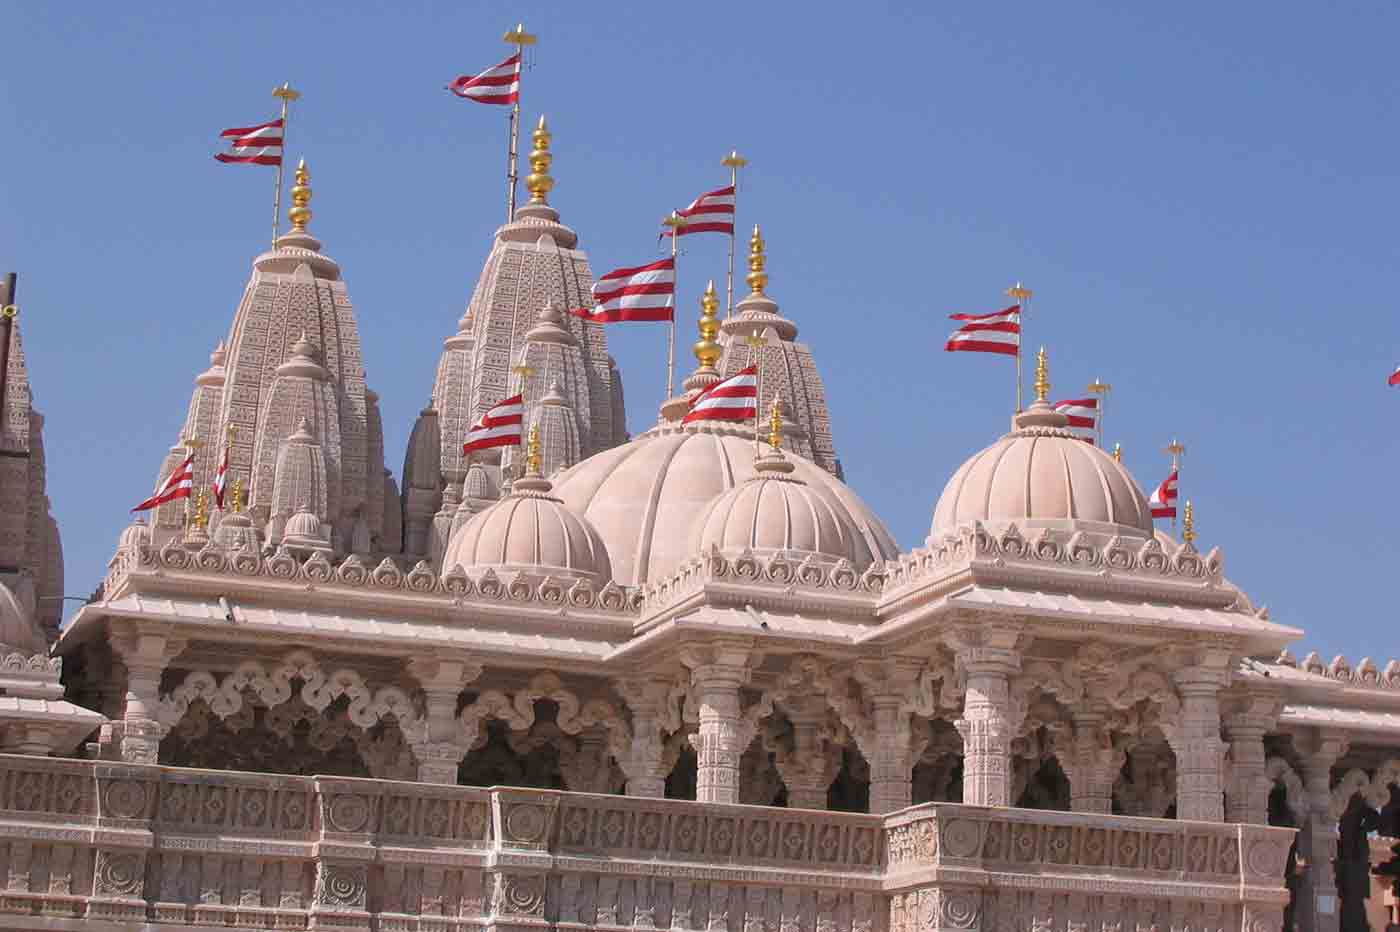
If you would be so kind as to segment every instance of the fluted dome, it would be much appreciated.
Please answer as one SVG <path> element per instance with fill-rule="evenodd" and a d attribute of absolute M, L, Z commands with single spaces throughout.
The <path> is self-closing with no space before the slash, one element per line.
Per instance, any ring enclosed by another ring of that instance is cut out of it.
<path fill-rule="evenodd" d="M 748 550 L 757 554 L 788 553 L 802 557 L 813 555 L 834 560 L 845 559 L 861 569 L 873 562 L 872 552 L 856 521 L 844 504 L 827 497 L 792 475 L 795 466 L 780 453 L 771 452 L 754 462 L 758 474 L 715 498 L 696 518 L 691 531 L 691 553 L 709 553 L 714 547 L 726 555 Z"/>
<path fill-rule="evenodd" d="M 667 423 L 621 446 L 597 454 L 564 472 L 555 483 L 554 492 L 566 505 L 592 522 L 606 543 L 613 562 L 614 578 L 622 585 L 634 586 L 657 582 L 671 575 L 684 561 L 694 555 L 691 532 L 698 515 L 720 495 L 743 484 L 755 474 L 752 433 L 714 423 L 684 427 Z M 872 560 L 894 558 L 899 550 L 885 527 L 850 488 L 812 462 L 790 454 L 794 477 L 803 481 L 811 495 L 849 517 L 859 538 L 853 544 L 858 569 L 869 565 Z"/>
<path fill-rule="evenodd" d="M 489 568 L 533 574 L 585 578 L 600 585 L 612 577 L 608 550 L 597 529 L 550 494 L 550 483 L 536 475 L 528 475 L 515 481 L 510 495 L 475 515 L 453 533 L 443 559 L 443 568 Z"/>
<path fill-rule="evenodd" d="M 1013 419 L 1013 431 L 965 462 L 949 480 L 934 511 L 931 533 L 936 537 L 975 520 L 994 525 L 1014 522 L 1024 527 L 1065 526 L 1115 533 L 1131 532 L 1149 537 L 1154 531 L 1148 501 L 1123 465 L 1094 445 L 1075 437 L 1067 428 L 1067 419 L 1041 400 Z"/>

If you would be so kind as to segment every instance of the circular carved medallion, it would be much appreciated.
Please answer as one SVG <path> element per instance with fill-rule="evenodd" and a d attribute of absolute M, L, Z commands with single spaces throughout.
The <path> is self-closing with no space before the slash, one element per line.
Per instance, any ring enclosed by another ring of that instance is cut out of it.
<path fill-rule="evenodd" d="M 365 830 L 369 817 L 369 806 L 366 798 L 356 795 L 337 796 L 331 803 L 328 814 L 333 830 L 344 832 L 361 832 Z"/>

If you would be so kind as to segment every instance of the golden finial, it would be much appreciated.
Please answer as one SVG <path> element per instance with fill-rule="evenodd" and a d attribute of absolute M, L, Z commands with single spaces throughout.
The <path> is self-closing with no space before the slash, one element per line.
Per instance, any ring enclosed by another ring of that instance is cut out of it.
<path fill-rule="evenodd" d="M 234 481 L 231 488 L 231 511 L 236 514 L 241 513 L 244 504 L 243 497 L 244 497 L 243 486 L 241 477 L 237 477 Z"/>
<path fill-rule="evenodd" d="M 194 515 L 192 521 L 192 525 L 201 531 L 205 530 L 209 523 L 208 495 L 206 490 L 201 489 L 196 498 Z"/>
<path fill-rule="evenodd" d="M 288 212 L 288 216 L 292 223 L 294 232 L 304 233 L 312 216 L 312 212 L 308 205 L 312 197 L 312 190 L 309 185 L 310 175 L 304 158 L 300 160 L 294 176 L 295 184 L 291 190 L 293 206 Z"/>
<path fill-rule="evenodd" d="M 776 453 L 781 451 L 782 429 L 782 403 L 780 397 L 775 395 L 770 409 L 769 430 L 768 442 L 772 451 Z"/>
<path fill-rule="evenodd" d="M 1023 286 L 1018 280 L 1015 284 L 1006 290 L 1005 294 L 1018 302 L 1022 302 L 1029 299 L 1033 296 L 1033 292 L 1029 289 Z"/>
<path fill-rule="evenodd" d="M 1122 461 L 1122 448 L 1120 443 L 1115 443 L 1113 453 L 1113 457 L 1115 461 L 1121 463 Z"/>
<path fill-rule="evenodd" d="M 722 353 L 722 348 L 717 339 L 720 329 L 720 325 L 717 315 L 719 304 L 714 282 L 710 280 L 701 299 L 702 312 L 698 322 L 700 340 L 694 344 L 693 351 L 702 368 L 714 368 Z"/>
<path fill-rule="evenodd" d="M 1194 512 L 1192 502 L 1188 499 L 1185 504 L 1183 520 L 1183 537 L 1186 543 L 1193 544 L 1197 536 L 1194 527 Z"/>
<path fill-rule="evenodd" d="M 509 31 L 503 36 L 503 40 L 507 43 L 521 47 L 528 46 L 536 44 L 538 37 L 525 31 L 525 28 L 522 23 L 517 25 L 514 29 Z"/>
<path fill-rule="evenodd" d="M 766 263 L 765 244 L 759 225 L 755 225 L 750 241 L 750 253 L 748 262 L 750 271 L 746 277 L 746 281 L 751 289 L 751 294 L 762 296 L 768 282 L 768 275 L 765 270 Z"/>
<path fill-rule="evenodd" d="M 1036 401 L 1041 402 L 1047 402 L 1051 386 L 1048 377 L 1048 362 L 1046 349 L 1042 346 L 1037 354 L 1036 375 L 1034 386 L 1036 393 Z"/>
<path fill-rule="evenodd" d="M 235 440 L 238 430 L 237 426 L 232 423 L 226 424 L 226 433 L 227 443 L 231 445 Z"/>
<path fill-rule="evenodd" d="M 534 147 L 528 156 L 532 173 L 525 178 L 527 188 L 531 194 L 530 205 L 548 205 L 547 197 L 554 185 L 554 179 L 548 174 L 552 161 L 550 146 L 552 135 L 548 130 L 545 117 L 541 115 L 537 126 L 532 135 Z"/>
<path fill-rule="evenodd" d="M 542 462 L 540 434 L 538 424 L 531 427 L 528 443 L 527 466 L 527 474 L 537 476 L 541 474 Z"/>

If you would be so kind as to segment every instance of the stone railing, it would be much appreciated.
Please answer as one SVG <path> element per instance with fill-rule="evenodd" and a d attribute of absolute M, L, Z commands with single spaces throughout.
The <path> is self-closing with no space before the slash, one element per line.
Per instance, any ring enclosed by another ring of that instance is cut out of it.
<path fill-rule="evenodd" d="M 1285 897 L 1281 879 L 1289 830 L 943 805 L 920 807 L 885 817 L 516 789 L 488 789 L 343 778 L 278 776 L 0 755 L 0 928 L 67 927 L 60 920 L 87 919 L 86 928 L 129 928 L 135 923 L 301 929 L 461 930 L 472 929 L 666 929 L 722 932 L 897 932 L 919 928 L 1078 928 L 1081 916 L 1161 917 L 1160 928 L 1184 916 L 1195 929 L 1276 931 Z"/>

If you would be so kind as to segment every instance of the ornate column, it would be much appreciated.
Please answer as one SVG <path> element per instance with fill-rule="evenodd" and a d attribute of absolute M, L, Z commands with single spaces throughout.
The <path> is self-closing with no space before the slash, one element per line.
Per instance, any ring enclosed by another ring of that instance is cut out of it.
<path fill-rule="evenodd" d="M 828 725 L 829 710 L 826 697 L 818 695 L 808 695 L 784 701 L 783 708 L 793 729 L 792 747 L 777 755 L 776 765 L 787 791 L 787 808 L 826 810 L 828 801 L 828 791 L 839 770 L 841 762 L 840 748 L 831 741 Z"/>
<path fill-rule="evenodd" d="M 418 780 L 425 783 L 456 784 L 459 764 L 469 749 L 456 718 L 459 696 L 465 686 L 477 679 L 482 669 L 479 664 L 464 659 L 448 660 L 413 660 L 409 665 L 409 672 L 422 686 L 425 696 L 425 715 L 426 733 L 411 746 L 418 763 Z"/>
<path fill-rule="evenodd" d="M 115 729 L 121 760 L 132 763 L 155 764 L 158 760 L 159 745 L 167 730 L 158 720 L 159 690 L 161 677 L 169 662 L 182 652 L 187 642 L 172 638 L 152 626 L 143 626 L 129 622 L 117 622 L 113 627 L 111 646 L 126 668 L 127 674 L 119 729 Z"/>
<path fill-rule="evenodd" d="M 566 789 L 573 792 L 604 794 L 612 793 L 615 786 L 612 768 L 612 755 L 606 730 L 601 726 L 595 726 L 584 730 L 571 740 L 565 737 L 559 749 L 559 763 Z"/>
<path fill-rule="evenodd" d="M 681 686 L 674 680 L 658 677 L 636 677 L 615 681 L 613 685 L 631 712 L 631 739 L 626 753 L 618 756 L 617 761 L 627 779 L 625 791 L 627 796 L 664 798 L 666 780 L 670 770 L 666 760 L 665 736 L 680 730 L 682 724 L 676 698 Z"/>
<path fill-rule="evenodd" d="M 954 724 L 964 740 L 963 804 L 1007 807 L 1015 804 L 1012 795 L 1012 743 L 1025 711 L 1020 702 L 1013 703 L 1010 678 L 1020 670 L 1019 640 L 1022 632 L 1018 626 L 981 626 L 961 629 L 950 634 L 949 640 L 966 680 L 963 714 Z"/>
<path fill-rule="evenodd" d="M 1319 729 L 1310 729 L 1293 734 L 1293 746 L 1299 755 L 1308 806 L 1307 816 L 1298 833 L 1298 858 L 1306 863 L 1293 913 L 1299 928 L 1311 932 L 1337 932 L 1340 926 L 1339 905 L 1334 868 L 1338 836 L 1336 819 L 1331 815 L 1331 772 L 1337 760 L 1347 752 L 1348 740 L 1342 733 Z"/>
<path fill-rule="evenodd" d="M 1070 783 L 1072 811 L 1108 814 L 1112 812 L 1114 786 L 1125 762 L 1126 754 L 1121 748 L 1115 747 L 1107 722 L 1109 710 L 1106 703 L 1090 700 L 1072 713 L 1072 736 L 1065 749 L 1056 748 L 1056 755 Z"/>
<path fill-rule="evenodd" d="M 747 683 L 751 675 L 751 642 L 746 641 L 720 641 L 700 647 L 688 648 L 682 651 L 681 660 L 691 671 L 691 682 L 697 702 L 699 721 L 698 731 L 690 740 L 697 753 L 697 802 L 736 803 L 740 801 L 739 787 L 740 759 L 754 735 L 752 725 L 744 720 L 740 705 L 740 687 Z"/>
<path fill-rule="evenodd" d="M 876 815 L 911 806 L 913 767 L 922 755 L 927 739 L 916 742 L 912 718 L 916 706 L 915 697 L 919 678 L 926 662 L 916 658 L 891 657 L 876 661 L 860 661 L 854 667 L 854 676 L 861 685 L 869 711 L 867 726 L 855 736 L 870 769 L 869 812 Z"/>
<path fill-rule="evenodd" d="M 1221 725 L 1219 692 L 1229 681 L 1229 652 L 1224 650 L 1203 651 L 1199 663 L 1177 670 L 1171 677 L 1180 697 L 1179 722 L 1164 729 L 1177 760 L 1177 818 L 1183 820 L 1224 822 L 1223 785 L 1222 776 L 1225 746 L 1220 737 Z"/>
<path fill-rule="evenodd" d="M 1236 686 L 1226 692 L 1222 709 L 1224 732 L 1229 744 L 1227 761 L 1226 802 L 1226 821 L 1264 825 L 1268 823 L 1268 798 L 1273 784 L 1267 774 L 1267 766 L 1263 736 L 1275 727 L 1282 703 L 1278 690 Z"/>

